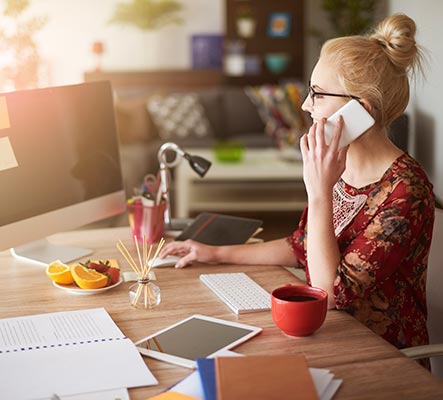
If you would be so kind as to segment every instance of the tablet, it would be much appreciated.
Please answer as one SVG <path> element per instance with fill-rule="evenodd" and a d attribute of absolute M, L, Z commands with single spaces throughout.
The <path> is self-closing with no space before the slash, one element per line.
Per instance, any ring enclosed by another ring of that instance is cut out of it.
<path fill-rule="evenodd" d="M 143 339 L 135 343 L 140 353 L 153 358 L 190 368 L 196 368 L 196 358 L 204 358 L 214 356 L 221 350 L 230 349 L 260 333 L 263 329 L 261 328 L 201 315 L 193 315 L 177 323 Z"/>

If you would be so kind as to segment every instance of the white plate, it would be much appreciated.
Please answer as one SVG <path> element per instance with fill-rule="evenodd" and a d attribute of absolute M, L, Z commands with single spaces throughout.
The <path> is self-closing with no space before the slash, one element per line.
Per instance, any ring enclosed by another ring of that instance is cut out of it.
<path fill-rule="evenodd" d="M 98 294 L 111 289 L 121 284 L 123 281 L 122 277 L 120 276 L 119 280 L 114 284 L 110 286 L 105 287 L 96 289 L 84 289 L 80 288 L 74 284 L 66 285 L 59 284 L 55 282 L 53 282 L 54 286 L 58 288 L 66 291 L 72 294 L 81 295 L 91 295 Z"/>

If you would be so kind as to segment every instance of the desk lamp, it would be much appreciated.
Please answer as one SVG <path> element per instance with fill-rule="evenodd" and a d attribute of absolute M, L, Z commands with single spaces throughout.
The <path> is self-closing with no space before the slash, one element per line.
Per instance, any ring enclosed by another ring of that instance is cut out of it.
<path fill-rule="evenodd" d="M 200 177 L 204 177 L 211 165 L 211 162 L 202 157 L 194 155 L 191 155 L 182 150 L 177 144 L 168 141 L 161 146 L 158 152 L 158 158 L 160 169 L 161 186 L 160 189 L 166 201 L 165 218 L 165 224 L 168 229 L 173 229 L 171 215 L 169 189 L 170 184 L 169 179 L 168 168 L 176 167 L 183 157 L 188 161 L 190 166 Z M 172 161 L 168 161 L 166 154 L 169 151 L 175 152 L 175 156 Z"/>

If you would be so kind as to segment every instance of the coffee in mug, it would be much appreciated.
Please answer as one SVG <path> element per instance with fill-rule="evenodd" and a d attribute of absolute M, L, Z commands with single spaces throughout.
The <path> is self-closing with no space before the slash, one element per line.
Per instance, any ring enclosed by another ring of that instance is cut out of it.
<path fill-rule="evenodd" d="M 325 319 L 327 310 L 327 292 L 322 289 L 308 286 L 286 285 L 274 290 L 271 295 L 271 310 L 273 319 L 275 323 L 282 331 L 291 336 L 308 336 L 317 330 L 323 323 Z"/>

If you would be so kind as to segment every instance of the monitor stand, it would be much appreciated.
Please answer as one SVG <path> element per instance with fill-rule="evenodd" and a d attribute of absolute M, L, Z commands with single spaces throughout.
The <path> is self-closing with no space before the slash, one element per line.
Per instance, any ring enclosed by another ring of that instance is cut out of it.
<path fill-rule="evenodd" d="M 76 247 L 67 247 L 67 246 L 52 244 L 45 239 L 27 243 L 27 244 L 11 248 L 11 252 L 15 258 L 23 258 L 46 265 L 56 260 L 59 260 L 64 263 L 68 263 L 69 262 L 91 254 L 93 251 L 89 249 Z"/>

